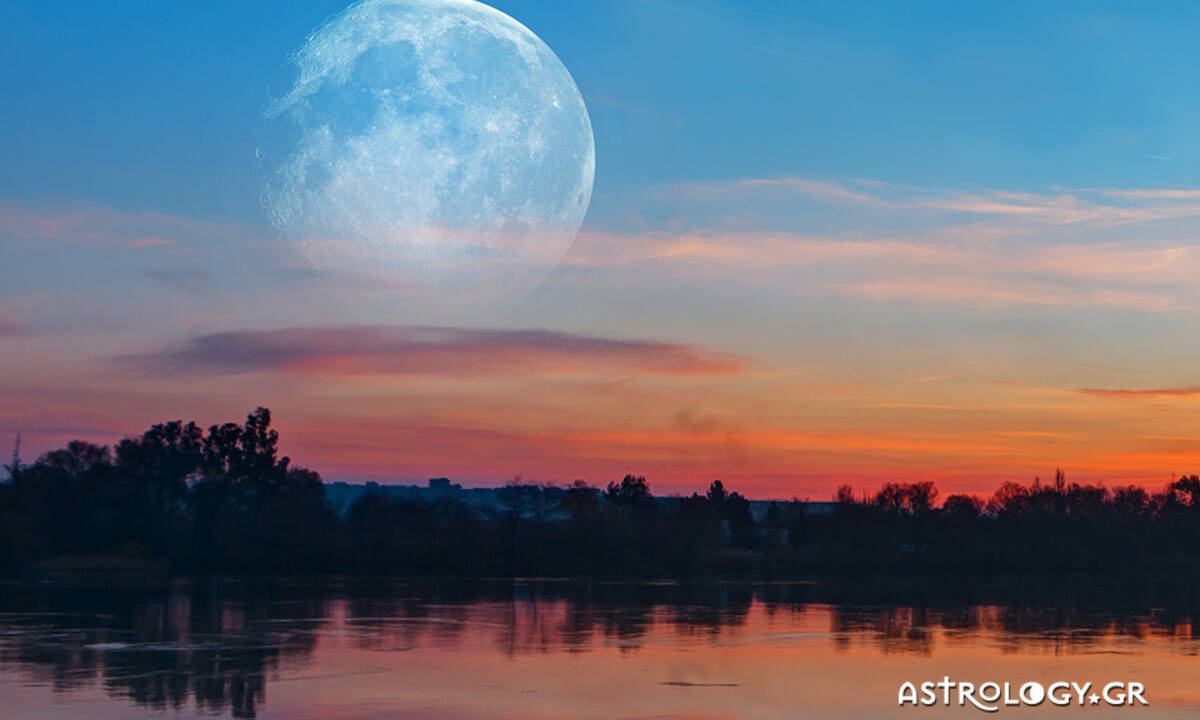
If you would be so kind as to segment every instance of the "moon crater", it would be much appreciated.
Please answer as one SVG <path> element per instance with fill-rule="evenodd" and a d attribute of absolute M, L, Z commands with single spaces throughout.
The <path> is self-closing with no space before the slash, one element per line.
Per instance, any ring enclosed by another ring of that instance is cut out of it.
<path fill-rule="evenodd" d="M 559 260 L 579 231 L 591 198 L 595 162 L 593 134 L 585 103 L 569 72 L 550 48 L 517 20 L 475 0 L 364 0 L 318 27 L 294 56 L 296 79 L 287 93 L 268 104 L 266 133 L 258 154 L 264 170 L 264 204 L 275 228 L 298 247 L 318 269 L 386 268 L 433 285 L 472 286 L 537 278 Z"/>

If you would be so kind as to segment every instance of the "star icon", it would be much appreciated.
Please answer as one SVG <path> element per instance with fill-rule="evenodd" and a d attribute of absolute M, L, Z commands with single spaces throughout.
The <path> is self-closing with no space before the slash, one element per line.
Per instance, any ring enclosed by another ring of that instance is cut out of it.
<path fill-rule="evenodd" d="M 1089 696 L 1088 700 L 1091 705 L 1098 705 L 1100 702 L 1100 696 L 1094 693 Z"/>

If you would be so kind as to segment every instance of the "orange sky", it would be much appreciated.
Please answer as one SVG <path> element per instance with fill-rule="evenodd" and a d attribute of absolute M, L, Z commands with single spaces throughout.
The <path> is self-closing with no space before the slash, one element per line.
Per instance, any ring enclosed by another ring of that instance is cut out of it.
<path fill-rule="evenodd" d="M 1072 218 L 1029 221 L 1018 211 L 1040 200 L 1011 201 L 1016 224 L 988 205 L 974 223 L 940 226 L 936 214 L 904 238 L 821 239 L 786 233 L 593 233 L 582 236 L 559 269 L 526 295 L 487 305 L 418 303 L 380 278 L 271 277 L 257 286 L 229 271 L 227 292 L 218 295 L 147 289 L 132 293 L 105 281 L 56 295 L 32 293 L 3 308 L 4 386 L 0 432 L 24 434 L 26 459 L 76 436 L 109 443 L 158 421 L 181 418 L 210 423 L 238 419 L 259 404 L 272 408 L 288 454 L 332 479 L 415 481 L 442 475 L 473 485 L 494 485 L 516 476 L 538 481 L 606 483 L 627 473 L 645 474 L 658 493 L 695 492 L 716 478 L 753 497 L 828 498 L 842 482 L 867 490 L 889 480 L 936 480 L 943 490 L 989 493 L 1002 481 L 1050 477 L 1061 466 L 1071 480 L 1163 485 L 1179 473 L 1197 472 L 1195 405 L 1200 396 L 1189 353 L 1200 339 L 1190 327 L 1196 292 L 1181 264 L 1200 264 L 1191 248 L 1167 242 L 1148 248 L 1145 239 L 1171 212 L 1156 199 L 1150 219 L 1109 221 L 1120 208 L 1101 205 Z M 86 238 L 63 229 L 73 224 L 10 207 L 1 221 L 26 228 L 31 259 L 51 245 L 84 265 L 105 256 L 149 266 L 196 255 L 187 220 L 88 210 L 71 222 L 94 228 Z M 1030 237 L 1081 232 L 1080 222 L 1097 232 L 1137 238 L 1083 247 L 1031 243 Z M 278 249 L 267 239 L 248 244 L 250 265 L 272 263 Z M 214 231 L 228 238 L 256 237 L 254 227 L 228 226 Z M 164 236 L 157 242 L 122 243 L 107 238 Z M 829 188 L 799 184 L 801 199 Z M 1050 213 L 1064 201 L 1056 196 L 1042 200 Z"/>
<path fill-rule="evenodd" d="M 749 496 L 828 498 L 844 482 L 866 490 L 891 480 L 935 480 L 943 490 L 980 492 L 1064 470 L 1070 480 L 1162 486 L 1178 474 L 1199 472 L 1200 238 L 1195 43 L 1190 14 L 1034 3 L 1020 11 L 964 4 L 956 9 L 835 3 L 784 9 L 781 3 L 629 1 L 566 4 L 511 0 L 495 4 L 541 38 L 566 68 L 586 106 L 588 143 L 521 124 L 543 113 L 547 76 L 532 79 L 501 109 L 495 79 L 505 46 L 469 40 L 415 75 L 428 57 L 374 28 L 362 42 L 329 45 L 343 54 L 297 53 L 345 2 L 294 2 L 286 18 L 265 4 L 78 6 L 24 2 L 0 21 L 0 43 L 26 69 L 0 78 L 0 450 L 22 433 L 25 460 L 76 437 L 109 444 L 163 420 L 238 421 L 259 405 L 271 408 L 288 454 L 328 478 L 414 482 L 441 475 L 475 486 L 525 480 L 604 483 L 643 473 L 657 493 L 692 493 L 717 478 Z M 314 222 L 285 229 L 269 177 L 325 147 L 311 173 Z M 427 96 L 430 77 L 454 85 L 460 76 L 481 79 L 461 133 L 421 134 L 457 116 L 458 105 Z M 570 159 L 566 216 L 546 203 L 562 189 L 531 157 Z M 304 149 L 274 123 L 301 96 Z M 527 191 L 507 216 L 486 185 Z M 567 238 L 582 204 L 583 229 L 553 268 L 543 268 Z M 455 234 L 470 227 L 490 240 L 478 246 Z M 424 97 L 399 111 L 380 98 Z M 441 274 L 412 268 L 450 257 Z M 449 171 L 475 167 L 477 186 Z M 312 104 L 328 78 L 330 105 Z"/>

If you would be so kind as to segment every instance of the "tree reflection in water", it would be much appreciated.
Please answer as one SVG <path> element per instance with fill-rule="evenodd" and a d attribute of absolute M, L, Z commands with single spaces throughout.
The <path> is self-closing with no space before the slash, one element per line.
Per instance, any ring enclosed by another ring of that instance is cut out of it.
<path fill-rule="evenodd" d="M 868 648 L 887 654 L 933 655 L 939 647 L 986 644 L 1003 653 L 1073 654 L 1117 651 L 1151 641 L 1166 641 L 1179 653 L 1196 654 L 1200 636 L 1194 592 L 1137 585 L 1136 593 L 1071 590 L 1070 586 L 998 588 L 968 599 L 952 586 L 840 586 L 835 583 L 734 584 L 380 581 L 242 582 L 227 580 L 194 580 L 165 583 L 9 582 L 0 594 L 0 669 L 21 673 L 23 681 L 63 692 L 98 685 L 109 695 L 157 710 L 180 710 L 192 703 L 201 713 L 253 719 L 267 700 L 267 680 L 283 673 L 304 673 L 324 636 L 346 639 L 358 650 L 388 652 L 425 648 L 477 648 L 507 657 L 560 652 L 584 653 L 608 648 L 631 654 L 647 644 L 748 644 L 779 641 L 779 631 L 813 621 L 823 624 L 830 653 Z"/>

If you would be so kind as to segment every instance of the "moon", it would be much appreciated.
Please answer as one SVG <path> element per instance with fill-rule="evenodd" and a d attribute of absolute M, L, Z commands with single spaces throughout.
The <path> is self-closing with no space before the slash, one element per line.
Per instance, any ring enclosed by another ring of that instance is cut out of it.
<path fill-rule="evenodd" d="M 318 270 L 368 270 L 392 273 L 416 285 L 468 289 L 533 282 L 552 269 L 578 234 L 590 203 L 595 169 L 594 137 L 586 105 L 570 73 L 553 51 L 529 29 L 504 13 L 474 0 L 365 0 L 347 8 L 313 32 L 291 59 L 297 75 L 288 92 L 267 104 L 265 132 L 257 154 L 264 172 L 263 203 L 273 225 Z"/>

